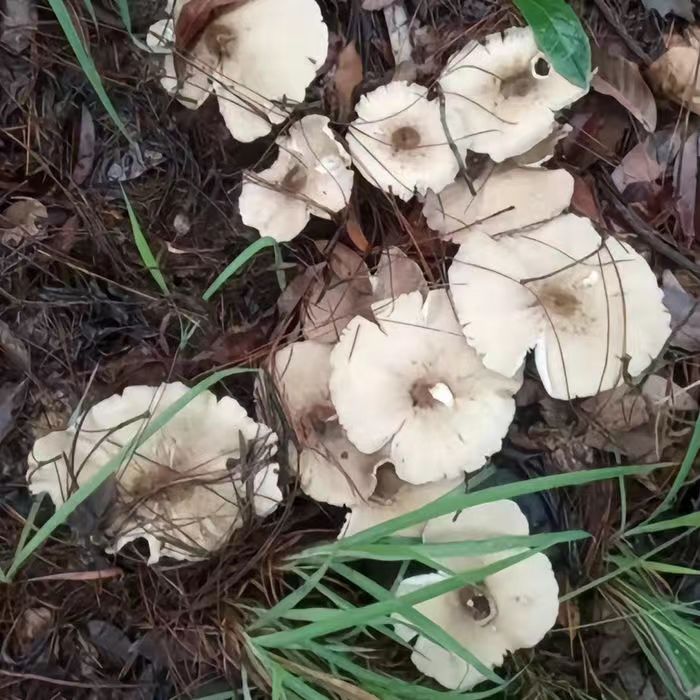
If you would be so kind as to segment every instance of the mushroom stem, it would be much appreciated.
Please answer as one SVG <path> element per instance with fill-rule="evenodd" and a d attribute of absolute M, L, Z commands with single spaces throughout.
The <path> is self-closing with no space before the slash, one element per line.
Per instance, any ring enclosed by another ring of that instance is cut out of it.
<path fill-rule="evenodd" d="M 408 16 L 404 2 L 398 0 L 384 9 L 384 13 L 388 31 L 396 66 L 404 62 L 410 62 L 412 59 L 412 48 L 410 43 L 409 30 L 410 26 Z"/>

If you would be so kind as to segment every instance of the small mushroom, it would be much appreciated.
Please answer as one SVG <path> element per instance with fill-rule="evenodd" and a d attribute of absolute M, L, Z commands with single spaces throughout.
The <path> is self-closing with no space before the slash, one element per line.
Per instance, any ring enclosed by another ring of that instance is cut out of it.
<path fill-rule="evenodd" d="M 206 27 L 188 55 L 181 58 L 178 75 L 172 53 L 166 54 L 164 61 L 165 74 L 164 87 L 196 109 L 211 91 L 217 95 L 220 112 L 230 132 L 237 141 L 249 142 L 268 134 L 274 125 L 284 122 L 296 105 L 304 99 L 307 86 L 312 82 L 325 60 L 328 48 L 328 32 L 316 0 L 250 0 L 222 13 Z M 153 25 L 148 41 L 158 52 L 163 52 L 172 41 L 173 29 L 184 3 L 176 3 L 172 11 L 172 22 Z"/>
<path fill-rule="evenodd" d="M 482 467 L 487 457 L 498 450 L 514 414 L 514 395 L 522 380 L 507 378 L 487 370 L 465 341 L 446 290 L 432 290 L 425 300 L 419 291 L 403 295 L 392 301 L 375 303 L 372 308 L 375 322 L 357 316 L 348 324 L 331 354 L 330 392 L 339 420 L 350 440 L 360 451 L 369 454 L 386 448 L 400 478 L 414 484 L 459 477 L 463 471 L 473 471 Z"/>
<path fill-rule="evenodd" d="M 590 396 L 619 385 L 624 379 L 625 371 L 633 376 L 641 373 L 659 353 L 670 333 L 670 317 L 662 302 L 662 293 L 647 262 L 630 246 L 611 237 L 602 240 L 589 220 L 568 213 L 516 236 L 495 239 L 476 231 L 465 239 L 449 271 L 449 281 L 456 309 L 467 340 L 481 356 L 486 367 L 509 376 L 518 371 L 528 350 L 534 348 L 536 365 L 545 388 L 552 397 L 562 399 Z"/>
<path fill-rule="evenodd" d="M 438 103 L 427 99 L 425 88 L 403 81 L 394 81 L 362 96 L 356 108 L 358 117 L 350 126 L 347 138 L 353 162 L 361 173 L 371 184 L 404 200 L 408 200 L 416 193 L 425 194 L 428 188 L 439 192 L 452 181 L 458 172 L 458 163 L 448 144 L 442 123 Z"/>
<path fill-rule="evenodd" d="M 109 551 L 117 551 L 127 543 L 138 538 L 146 539 L 150 550 L 149 563 L 156 563 L 162 555 L 182 560 L 200 560 L 225 544 L 233 531 L 242 525 L 242 507 L 248 494 L 246 481 L 251 474 L 253 499 L 249 506 L 261 517 L 275 509 L 282 497 L 277 482 L 278 465 L 270 460 L 276 451 L 277 436 L 266 426 L 251 419 L 235 399 L 228 397 L 217 400 L 213 393 L 206 391 L 197 395 L 131 454 L 114 474 L 116 496 L 107 518 L 106 531 L 110 539 Z M 32 493 L 46 492 L 56 506 L 60 506 L 124 448 L 132 444 L 152 420 L 185 396 L 189 389 L 181 383 L 169 383 L 158 387 L 134 386 L 98 403 L 66 430 L 52 432 L 36 441 L 28 460 L 27 482 Z"/>
<path fill-rule="evenodd" d="M 464 484 L 463 477 L 442 480 L 419 485 L 415 485 L 401 480 L 397 475 L 393 465 L 386 463 L 379 466 L 375 471 L 376 485 L 368 500 L 358 502 L 352 506 L 345 519 L 344 526 L 339 537 L 348 537 L 375 526 L 414 511 L 434 501 Z M 397 531 L 396 536 L 413 537 L 420 537 L 425 526 L 425 522 Z"/>
<path fill-rule="evenodd" d="M 308 115 L 291 125 L 288 132 L 277 139 L 279 155 L 271 167 L 259 173 L 248 173 L 245 177 L 239 200 L 240 215 L 244 223 L 257 229 L 261 236 L 269 236 L 279 241 L 290 241 L 303 230 L 312 215 L 326 219 L 345 208 L 352 192 L 353 174 L 350 157 L 337 141 L 329 126 L 329 118 L 319 115 Z"/>
<path fill-rule="evenodd" d="M 559 610 L 558 585 L 548 558 L 544 554 L 534 553 L 524 560 L 485 577 L 482 583 L 472 584 L 416 605 L 415 609 L 443 629 L 488 668 L 500 667 L 507 653 L 535 646 L 555 624 Z M 515 502 L 502 500 L 465 509 L 456 517 L 447 515 L 428 522 L 423 531 L 423 543 L 468 542 L 507 536 L 524 536 L 530 534 L 527 520 Z M 413 647 L 412 662 L 423 673 L 449 689 L 465 691 L 480 683 L 485 677 L 476 667 L 402 623 L 396 623 L 395 632 Z M 456 573 L 477 570 L 514 555 L 524 550 L 512 550 L 478 556 L 445 558 L 439 562 Z M 404 579 L 397 588 L 397 596 L 405 595 L 450 577 L 445 573 L 430 573 Z"/>
<path fill-rule="evenodd" d="M 354 447 L 339 424 L 330 397 L 329 386 L 331 346 L 310 340 L 294 343 L 276 352 L 272 364 L 272 375 L 297 438 L 299 446 L 296 461 L 302 490 L 316 500 L 337 505 L 351 505 L 364 501 L 372 494 L 376 486 L 375 470 L 378 464 L 385 461 L 381 454 L 364 454 Z"/>
<path fill-rule="evenodd" d="M 556 126 L 555 113 L 583 96 L 588 91 L 572 84 L 556 72 L 548 60 L 538 49 L 532 29 L 511 27 L 503 32 L 487 36 L 483 43 L 473 41 L 451 56 L 439 79 L 440 86 L 445 95 L 448 126 L 452 133 L 471 134 L 464 145 L 470 150 L 490 155 L 497 163 L 525 152 L 549 136 Z"/>
<path fill-rule="evenodd" d="M 439 194 L 429 191 L 424 204 L 423 212 L 429 227 L 444 235 L 449 240 L 460 243 L 474 228 L 490 235 L 517 230 L 538 223 L 542 223 L 562 213 L 570 204 L 573 194 L 574 178 L 566 170 L 548 170 L 537 167 L 515 167 L 511 165 L 500 165 L 486 170 L 474 184 L 477 194 L 473 196 L 464 180 L 459 178 Z"/>

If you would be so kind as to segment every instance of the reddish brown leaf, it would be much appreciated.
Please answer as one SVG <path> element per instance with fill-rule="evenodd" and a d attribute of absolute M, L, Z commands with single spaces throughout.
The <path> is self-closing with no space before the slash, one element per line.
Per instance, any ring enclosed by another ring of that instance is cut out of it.
<path fill-rule="evenodd" d="M 183 7 L 179 14 L 176 24 L 175 37 L 175 46 L 178 51 L 184 51 L 190 48 L 203 31 L 212 21 L 225 12 L 237 9 L 250 0 L 190 0 Z"/>
<path fill-rule="evenodd" d="M 604 224 L 598 205 L 590 185 L 584 178 L 578 175 L 574 175 L 574 190 L 570 208 L 576 213 L 586 217 L 601 225 Z"/>
<path fill-rule="evenodd" d="M 364 234 L 361 226 L 356 216 L 351 209 L 346 224 L 346 229 L 348 236 L 359 251 L 366 253 L 371 249 L 371 245 Z"/>
<path fill-rule="evenodd" d="M 655 132 L 657 121 L 657 110 L 654 96 L 642 76 L 638 65 L 620 56 L 611 55 L 604 51 L 599 50 L 594 52 L 594 57 L 598 69 L 592 80 L 592 86 L 597 92 L 611 96 L 629 111 L 644 127 L 649 132 Z"/>
<path fill-rule="evenodd" d="M 679 223 L 687 245 L 691 246 L 696 239 L 700 237 L 700 226 L 698 206 L 698 199 L 700 195 L 698 185 L 698 163 L 700 156 L 700 132 L 695 132 L 688 137 L 683 146 L 674 169 L 674 187 L 676 195 L 675 205 L 678 215 Z"/>
<path fill-rule="evenodd" d="M 92 171 L 94 162 L 95 152 L 95 131 L 93 119 L 87 107 L 83 104 L 82 108 L 78 139 L 77 156 L 72 175 L 75 184 L 79 185 L 83 184 Z"/>
<path fill-rule="evenodd" d="M 352 112 L 354 105 L 354 96 L 355 88 L 362 82 L 364 73 L 361 57 L 357 51 L 354 41 L 350 41 L 339 53 L 337 66 L 334 78 L 334 86 L 338 102 L 339 120 L 346 121 Z"/>

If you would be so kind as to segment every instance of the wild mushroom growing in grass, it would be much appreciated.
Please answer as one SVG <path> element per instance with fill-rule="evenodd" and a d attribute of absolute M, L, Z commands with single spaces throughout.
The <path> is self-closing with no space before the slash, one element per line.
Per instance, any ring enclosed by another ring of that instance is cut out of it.
<path fill-rule="evenodd" d="M 517 167 L 509 165 L 487 167 L 474 183 L 476 195 L 472 195 L 464 179 L 459 178 L 438 194 L 430 190 L 425 199 L 423 213 L 429 226 L 456 243 L 463 242 L 473 229 L 492 235 L 520 229 L 535 224 L 544 222 L 560 214 L 570 205 L 574 187 L 574 178 L 564 169 L 552 170 L 536 167 Z"/>
<path fill-rule="evenodd" d="M 312 82 L 325 60 L 328 48 L 328 32 L 316 0 L 248 0 L 220 14 L 206 27 L 189 52 L 176 60 L 173 54 L 174 28 L 186 3 L 177 2 L 166 8 L 173 19 L 162 21 L 151 27 L 147 41 L 153 51 L 165 54 L 163 87 L 191 108 L 198 108 L 211 91 L 216 94 L 221 114 L 232 136 L 240 141 L 252 141 L 269 133 L 274 125 L 284 122 L 296 105 L 304 99 L 307 86 Z"/>
<path fill-rule="evenodd" d="M 487 370 L 465 341 L 446 290 L 429 291 L 425 299 L 418 291 L 372 305 L 375 322 L 356 316 L 347 326 L 331 354 L 330 392 L 340 422 L 352 443 L 362 452 L 369 454 L 386 448 L 400 479 L 416 484 L 458 477 L 465 471 L 473 471 L 482 467 L 487 457 L 499 450 L 515 410 L 513 396 L 521 384 L 520 378 L 508 378 Z"/>
<path fill-rule="evenodd" d="M 445 95 L 448 126 L 452 134 L 470 135 L 464 145 L 471 150 L 489 155 L 498 162 L 525 152 L 548 137 L 556 126 L 555 113 L 582 97 L 587 91 L 569 82 L 555 71 L 549 61 L 538 49 L 532 29 L 511 27 L 504 32 L 487 36 L 483 43 L 471 42 L 449 59 L 439 79 L 440 86 Z"/>
<path fill-rule="evenodd" d="M 234 530 L 242 525 L 245 505 L 261 517 L 273 511 L 282 498 L 277 483 L 278 465 L 270 460 L 276 452 L 277 436 L 266 426 L 251 419 L 235 399 L 228 397 L 217 400 L 212 392 L 203 392 L 193 398 L 167 422 L 126 458 L 114 475 L 115 499 L 107 515 L 106 532 L 110 539 L 110 551 L 117 551 L 133 539 L 144 538 L 150 549 L 149 563 L 157 562 L 162 555 L 183 560 L 201 560 L 225 544 Z M 95 405 L 74 424 L 65 430 L 50 433 L 36 441 L 29 457 L 28 483 L 31 493 L 46 492 L 57 507 L 90 479 L 125 447 L 132 446 L 149 423 L 187 394 L 188 388 L 179 382 L 156 387 L 133 386 Z"/>
<path fill-rule="evenodd" d="M 437 101 L 429 101 L 426 96 L 427 90 L 421 86 L 402 81 L 396 81 L 380 87 L 362 97 L 356 108 L 358 117 L 350 126 L 347 137 L 353 162 L 362 175 L 373 185 L 404 200 L 409 200 L 415 193 L 424 194 L 428 188 L 439 191 L 452 182 L 458 171 L 458 163 L 446 138 Z M 455 141 L 459 143 L 459 135 L 454 135 Z"/>
<path fill-rule="evenodd" d="M 352 170 L 350 157 L 334 136 L 327 117 L 320 115 L 308 115 L 291 125 L 287 133 L 277 139 L 279 154 L 272 166 L 260 173 L 246 173 L 239 200 L 240 214 L 244 223 L 257 229 L 261 236 L 269 236 L 279 241 L 289 241 L 302 231 L 312 215 L 327 219 L 347 206 L 352 190 L 354 174 Z"/>
<path fill-rule="evenodd" d="M 298 469 L 302 491 L 316 500 L 337 505 L 350 505 L 362 502 L 372 494 L 376 487 L 375 470 L 384 459 L 380 453 L 364 454 L 355 448 L 338 422 L 330 397 L 329 385 L 331 345 L 312 341 L 302 341 L 290 345 L 278 351 L 274 356 L 271 371 L 285 409 L 297 436 L 299 447 L 292 459 L 292 466 Z"/>
<path fill-rule="evenodd" d="M 555 624 L 559 608 L 558 585 L 548 558 L 544 554 L 534 553 L 525 559 L 486 576 L 482 582 L 476 582 L 416 605 L 415 609 L 440 627 L 488 669 L 501 666 L 507 653 L 535 646 Z M 430 544 L 453 542 L 465 543 L 507 536 L 527 536 L 529 532 L 528 522 L 518 506 L 513 501 L 503 500 L 464 509 L 456 517 L 451 514 L 429 521 L 423 530 L 423 543 Z M 474 665 L 422 635 L 406 624 L 396 623 L 395 632 L 414 647 L 411 660 L 419 670 L 445 687 L 455 690 L 468 690 L 485 679 L 483 673 Z M 511 550 L 472 556 L 442 558 L 438 562 L 456 573 L 475 571 L 521 553 L 526 550 Z M 395 591 L 399 597 L 450 578 L 446 573 L 431 573 L 405 578 Z"/>
<path fill-rule="evenodd" d="M 375 487 L 367 500 L 355 503 L 347 514 L 340 537 L 347 537 L 398 517 L 412 512 L 436 500 L 442 496 L 464 485 L 463 477 L 442 480 L 416 485 L 401 480 L 397 475 L 394 466 L 388 462 L 379 466 L 375 471 Z M 407 537 L 420 537 L 426 523 L 420 523 L 401 530 L 395 535 Z"/>
<path fill-rule="evenodd" d="M 670 319 L 654 274 L 645 260 L 630 246 L 611 237 L 602 239 L 588 219 L 569 214 L 511 236 L 495 239 L 476 231 L 465 239 L 449 271 L 450 286 L 464 334 L 489 368 L 509 376 L 518 372 L 529 349 L 534 349 L 536 365 L 545 388 L 552 397 L 562 399 L 590 396 L 615 387 L 624 381 L 625 374 L 639 375 L 661 351 L 670 333 Z"/>

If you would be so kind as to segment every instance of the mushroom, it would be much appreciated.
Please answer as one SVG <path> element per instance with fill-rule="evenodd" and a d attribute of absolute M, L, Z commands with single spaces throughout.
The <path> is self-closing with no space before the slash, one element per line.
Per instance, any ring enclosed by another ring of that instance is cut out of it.
<path fill-rule="evenodd" d="M 345 208 L 352 190 L 354 174 L 352 170 L 350 157 L 337 141 L 329 126 L 329 118 L 319 115 L 308 115 L 291 125 L 287 134 L 280 136 L 276 142 L 279 147 L 278 157 L 271 167 L 259 173 L 246 173 L 239 200 L 240 215 L 244 223 L 257 229 L 261 236 L 269 236 L 279 241 L 290 241 L 303 230 L 312 215 L 326 219 Z"/>
<path fill-rule="evenodd" d="M 534 553 L 526 559 L 485 577 L 482 583 L 473 583 L 415 605 L 415 609 L 443 629 L 489 669 L 502 664 L 506 654 L 522 648 L 533 648 L 555 624 L 559 610 L 558 585 L 548 558 L 544 554 Z M 507 536 L 525 536 L 529 534 L 527 519 L 513 501 L 501 500 L 465 509 L 455 518 L 452 514 L 429 521 L 423 531 L 423 543 L 468 542 Z M 480 683 L 485 677 L 475 666 L 400 622 L 394 625 L 396 633 L 413 647 L 412 662 L 423 673 L 449 689 L 465 691 Z M 511 550 L 476 556 L 447 558 L 439 562 L 456 573 L 472 571 L 494 564 L 525 550 Z M 446 573 L 432 573 L 406 578 L 399 585 L 396 592 L 399 597 L 450 578 Z"/>
<path fill-rule="evenodd" d="M 366 454 L 359 452 L 349 440 L 336 418 L 329 391 L 330 362 L 331 346 L 313 341 L 303 341 L 294 343 L 276 352 L 271 367 L 272 375 L 299 443 L 299 449 L 295 460 L 302 490 L 316 500 L 338 505 L 351 505 L 364 501 L 372 494 L 376 486 L 375 469 L 384 459 L 380 453 Z"/>
<path fill-rule="evenodd" d="M 473 471 L 482 467 L 487 457 L 498 450 L 514 414 L 514 395 L 522 380 L 507 378 L 486 369 L 464 339 L 446 290 L 432 290 L 424 300 L 419 291 L 402 295 L 390 303 L 378 302 L 371 306 L 376 322 L 357 316 L 348 324 L 331 354 L 330 392 L 340 422 L 352 443 L 362 452 L 369 454 L 386 448 L 400 478 L 414 484 L 458 477 L 465 471 Z"/>
<path fill-rule="evenodd" d="M 473 41 L 451 56 L 439 79 L 440 86 L 445 95 L 448 126 L 452 133 L 471 134 L 465 144 L 468 149 L 489 155 L 498 162 L 525 152 L 549 136 L 556 126 L 555 113 L 583 96 L 587 91 L 569 82 L 554 70 L 547 58 L 538 49 L 532 29 L 511 27 L 504 32 L 488 35 L 483 44 Z"/>
<path fill-rule="evenodd" d="M 465 181 L 459 178 L 439 194 L 429 191 L 424 203 L 423 212 L 429 227 L 444 235 L 447 239 L 458 243 L 463 242 L 474 228 L 490 235 L 517 230 L 537 223 L 541 223 L 561 214 L 570 204 L 573 195 L 574 179 L 566 170 L 548 170 L 537 167 L 515 167 L 511 165 L 501 165 L 487 169 L 474 184 L 477 192 L 475 197 L 471 194 Z"/>
<path fill-rule="evenodd" d="M 187 86 L 197 85 L 197 95 L 191 105 L 197 107 L 203 100 L 199 94 L 211 91 L 217 95 L 220 111 L 231 134 L 239 141 L 249 142 L 268 134 L 274 124 L 282 123 L 298 103 L 304 99 L 306 89 L 325 60 L 328 48 L 328 32 L 316 0 L 249 0 L 217 16 L 205 29 L 186 57 L 182 59 L 184 75 L 177 75 L 172 54 L 165 58 L 166 79 L 164 87 L 182 99 Z M 158 24 L 149 33 L 157 39 L 156 31 L 172 42 L 172 25 Z M 183 5 L 177 3 L 173 9 L 173 20 L 175 24 Z"/>
<path fill-rule="evenodd" d="M 481 356 L 486 367 L 509 376 L 518 371 L 528 350 L 534 348 L 536 365 L 545 388 L 552 397 L 562 399 L 590 396 L 615 387 L 623 381 L 625 371 L 634 376 L 642 372 L 660 352 L 670 333 L 670 317 L 662 302 L 662 293 L 648 264 L 632 247 L 611 237 L 602 240 L 588 219 L 567 214 L 515 236 L 495 239 L 475 230 L 462 244 L 449 271 L 449 281 L 456 309 L 467 340 Z"/>
<path fill-rule="evenodd" d="M 146 539 L 150 550 L 149 563 L 156 563 L 162 555 L 182 560 L 197 560 L 222 547 L 243 521 L 242 507 L 247 495 L 246 483 L 251 476 L 253 498 L 250 507 L 261 517 L 273 511 L 282 498 L 277 483 L 278 465 L 270 460 L 276 451 L 277 436 L 266 426 L 251 419 L 235 399 L 227 397 L 218 400 L 212 392 L 206 391 L 197 395 L 132 453 L 128 453 L 121 466 L 114 474 L 115 498 L 107 517 L 106 531 L 110 539 L 109 551 L 117 551 L 127 543 L 138 538 Z M 84 485 L 124 448 L 133 444 L 151 420 L 159 416 L 189 391 L 185 385 L 177 382 L 154 387 L 134 386 L 98 403 L 66 430 L 52 432 L 36 441 L 28 458 L 27 479 L 31 493 L 47 492 L 56 507 L 62 504 L 80 487 Z"/>
<path fill-rule="evenodd" d="M 464 484 L 463 477 L 448 479 L 416 485 L 403 481 L 397 476 L 393 465 L 386 463 L 379 466 L 375 472 L 376 485 L 368 500 L 358 502 L 352 506 L 345 519 L 344 526 L 339 537 L 348 537 L 375 526 L 414 511 L 434 501 Z M 397 531 L 394 535 L 408 537 L 421 537 L 425 523 L 420 523 Z"/>
<path fill-rule="evenodd" d="M 371 184 L 404 200 L 409 200 L 415 193 L 424 194 L 428 188 L 439 191 L 452 182 L 458 171 L 458 163 L 448 144 L 442 123 L 438 103 L 427 99 L 425 88 L 405 81 L 394 81 L 362 96 L 356 108 L 358 117 L 350 126 L 347 137 L 353 162 L 361 173 Z"/>

